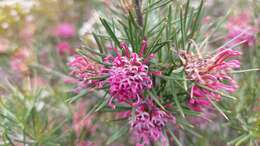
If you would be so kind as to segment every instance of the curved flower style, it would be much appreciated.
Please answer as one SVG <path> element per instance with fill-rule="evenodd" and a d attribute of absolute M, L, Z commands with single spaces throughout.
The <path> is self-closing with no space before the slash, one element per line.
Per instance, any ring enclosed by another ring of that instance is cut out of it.
<path fill-rule="evenodd" d="M 254 45 L 256 41 L 256 35 L 257 29 L 250 24 L 250 17 L 249 13 L 244 12 L 237 16 L 230 17 L 226 26 L 227 30 L 228 28 L 228 33 L 227 40 L 232 39 L 240 35 L 237 39 L 235 39 L 234 43 L 240 43 L 244 41 L 244 44 L 248 47 L 250 47 Z"/>
<path fill-rule="evenodd" d="M 229 49 L 220 49 L 216 55 L 205 58 L 200 57 L 191 53 L 185 52 L 181 52 L 180 56 L 183 60 L 184 68 L 187 78 L 195 82 L 195 84 L 191 88 L 190 100 L 189 103 L 194 110 L 200 111 L 202 106 L 206 106 L 210 105 L 208 98 L 218 101 L 221 100 L 221 95 L 212 92 L 207 89 L 201 88 L 198 84 L 205 86 L 210 89 L 217 91 L 222 90 L 232 93 L 238 88 L 238 86 L 235 80 L 229 74 L 230 70 L 235 69 L 240 67 L 240 60 L 232 60 L 232 58 L 241 55 L 240 52 Z"/>
<path fill-rule="evenodd" d="M 109 92 L 111 96 L 109 103 L 109 107 L 115 108 L 115 105 L 112 103 L 114 99 L 120 103 L 126 103 L 132 106 L 135 106 L 139 104 L 144 90 L 152 88 L 152 81 L 149 75 L 152 74 L 158 74 L 155 72 L 149 72 L 147 62 L 153 56 L 150 56 L 144 59 L 142 56 L 147 46 L 147 42 L 144 40 L 142 43 L 139 54 L 135 53 L 130 53 L 129 49 L 125 43 L 121 43 L 121 47 L 123 50 L 123 55 L 120 54 L 116 47 L 114 49 L 116 53 L 116 56 L 107 55 L 103 60 L 104 64 L 109 64 L 108 66 L 104 66 L 99 64 L 94 64 L 89 61 L 85 58 L 80 56 L 76 56 L 76 58 L 68 64 L 73 68 L 71 74 L 80 79 L 82 83 L 81 87 L 87 87 L 91 86 L 98 87 L 102 87 L 105 83 L 109 85 Z M 93 80 L 93 78 L 97 78 L 100 77 L 104 77 L 102 81 L 98 80 Z"/>
<path fill-rule="evenodd" d="M 133 133 L 134 138 L 139 144 L 136 145 L 141 145 L 145 144 L 149 145 L 150 141 L 154 141 L 161 140 L 162 144 L 164 141 L 165 137 L 163 134 L 163 129 L 166 125 L 167 124 L 174 124 L 175 122 L 175 118 L 170 114 L 162 110 L 155 106 L 151 99 L 150 101 L 150 99 L 143 101 L 142 103 L 138 105 L 135 112 L 135 116 L 130 122 L 131 126 L 131 130 Z"/>

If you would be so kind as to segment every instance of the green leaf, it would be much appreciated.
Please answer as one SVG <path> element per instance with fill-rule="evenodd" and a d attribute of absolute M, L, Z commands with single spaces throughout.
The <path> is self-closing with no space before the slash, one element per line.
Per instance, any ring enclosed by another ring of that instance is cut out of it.
<path fill-rule="evenodd" d="M 111 28 L 105 19 L 101 18 L 100 19 L 101 22 L 105 28 L 107 32 L 115 43 L 116 46 L 119 47 L 120 47 L 120 43 L 115 34 L 112 30 Z"/>
<path fill-rule="evenodd" d="M 113 133 L 111 137 L 109 137 L 106 143 L 106 145 L 109 145 L 110 144 L 122 136 L 127 133 L 128 129 L 128 124 L 127 124 L 123 127 L 122 127 L 118 130 Z"/>
<path fill-rule="evenodd" d="M 73 97 L 66 100 L 66 102 L 71 103 L 75 102 L 77 100 L 83 96 L 87 94 L 87 90 L 85 89 L 86 90 L 81 90 L 80 93 Z"/>
<path fill-rule="evenodd" d="M 174 100 L 176 104 L 178 109 L 181 114 L 182 117 L 185 118 L 185 115 L 179 101 L 177 98 L 178 97 L 173 97 Z"/>
<path fill-rule="evenodd" d="M 210 102 L 222 115 L 223 115 L 228 121 L 229 119 L 221 108 L 212 100 L 210 99 L 212 98 L 208 97 L 207 98 Z"/>
<path fill-rule="evenodd" d="M 179 140 L 174 134 L 170 128 L 168 126 L 168 131 L 173 138 L 174 139 L 174 143 L 175 141 L 178 146 L 183 146 L 181 142 Z"/>
<path fill-rule="evenodd" d="M 93 36 L 98 46 L 99 52 L 103 54 L 104 53 L 103 48 L 103 46 L 99 39 L 95 33 L 93 33 Z"/>
<path fill-rule="evenodd" d="M 166 110 L 164 107 L 157 98 L 152 92 L 148 90 L 147 93 L 148 91 L 148 93 L 151 97 L 156 103 L 159 107 L 161 107 L 165 112 Z"/>

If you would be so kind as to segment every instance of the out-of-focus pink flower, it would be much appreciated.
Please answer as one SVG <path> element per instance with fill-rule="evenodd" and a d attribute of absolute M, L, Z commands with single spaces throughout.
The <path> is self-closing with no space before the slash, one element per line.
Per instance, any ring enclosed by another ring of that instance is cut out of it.
<path fill-rule="evenodd" d="M 59 23 L 61 24 L 57 25 L 54 31 L 55 35 L 62 38 L 69 38 L 75 36 L 76 31 L 74 25 L 70 23 L 66 22 L 62 22 L 64 23 Z"/>
<path fill-rule="evenodd" d="M 215 112 L 215 109 L 213 107 L 209 107 L 207 108 L 203 108 L 201 112 L 198 116 L 192 116 L 188 118 L 190 122 L 194 125 L 196 125 L 196 126 L 201 128 L 202 129 L 206 129 L 208 126 L 209 122 L 215 120 L 213 119 L 217 118 L 217 116 Z"/>
<path fill-rule="evenodd" d="M 28 66 L 27 66 L 29 62 L 31 55 L 30 51 L 28 49 L 24 48 L 20 49 L 16 52 L 14 54 L 11 58 L 11 62 L 10 63 L 12 70 L 16 71 L 25 72 L 28 70 Z"/>
<path fill-rule="evenodd" d="M 204 24 L 208 24 L 212 21 L 212 17 L 211 16 L 208 16 L 204 17 L 202 21 Z"/>
<path fill-rule="evenodd" d="M 232 44 L 235 44 L 240 43 L 243 41 L 244 41 L 243 45 L 244 44 L 248 47 L 250 47 L 254 45 L 256 41 L 256 34 L 258 30 L 253 26 L 250 23 L 251 19 L 250 18 L 250 14 L 246 12 L 244 12 L 237 16 L 233 16 L 228 19 L 228 23 L 227 23 L 226 27 L 228 31 L 227 40 L 233 39 L 233 38 L 237 37 L 231 45 Z M 240 36 L 238 37 L 236 36 Z"/>
<path fill-rule="evenodd" d="M 73 113 L 73 128 L 75 132 L 77 137 L 79 138 L 80 135 L 82 130 L 87 130 L 92 133 L 95 133 L 96 129 L 96 125 L 94 125 L 92 124 L 92 120 L 94 116 L 93 114 L 88 116 L 87 118 L 86 115 L 86 109 L 87 105 L 86 102 L 81 101 L 75 106 L 77 106 L 77 110 Z"/>
<path fill-rule="evenodd" d="M 68 42 L 64 41 L 59 43 L 56 45 L 56 49 L 57 48 L 60 55 L 66 55 L 64 54 L 71 55 L 74 53 L 74 52 L 72 48 Z"/>
<path fill-rule="evenodd" d="M 170 114 L 166 112 L 155 106 L 155 105 L 152 100 L 148 99 L 147 99 L 137 106 L 135 114 L 135 117 L 132 118 L 130 122 L 131 126 L 131 130 L 132 132 L 137 145 L 145 145 L 145 144 L 149 145 L 151 141 L 156 141 L 160 140 L 162 144 L 164 142 L 163 140 L 165 136 L 163 134 L 163 129 L 166 125 L 167 124 L 175 124 L 175 118 Z"/>
<path fill-rule="evenodd" d="M 200 111 L 201 107 L 210 105 L 208 98 L 218 101 L 221 100 L 221 95 L 212 92 L 195 84 L 199 84 L 205 86 L 213 90 L 218 91 L 226 91 L 232 93 L 238 88 L 238 84 L 236 82 L 231 76 L 229 72 L 233 69 L 236 69 L 240 67 L 240 60 L 234 60 L 233 58 L 241 55 L 240 52 L 229 49 L 220 49 L 214 56 L 210 56 L 206 58 L 203 58 L 197 55 L 191 53 L 185 52 L 181 52 L 181 56 L 184 66 L 185 72 L 188 78 L 196 83 L 191 87 L 191 91 L 189 105 L 195 110 Z"/>

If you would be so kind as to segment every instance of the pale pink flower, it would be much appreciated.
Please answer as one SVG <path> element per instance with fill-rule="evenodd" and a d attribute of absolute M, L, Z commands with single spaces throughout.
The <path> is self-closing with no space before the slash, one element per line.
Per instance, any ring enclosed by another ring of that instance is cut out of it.
<path fill-rule="evenodd" d="M 79 84 L 78 90 L 89 87 L 95 87 L 99 88 L 103 86 L 103 82 L 98 80 L 92 80 L 92 78 L 99 77 L 101 73 L 101 70 L 102 66 L 98 64 L 97 64 L 83 56 L 76 55 L 72 61 L 67 64 L 71 67 L 71 70 L 70 75 L 74 76 L 77 80 L 78 80 Z"/>
<path fill-rule="evenodd" d="M 184 66 L 185 71 L 187 78 L 195 82 L 195 84 L 191 88 L 190 100 L 189 103 L 194 110 L 200 111 L 202 106 L 206 106 L 210 105 L 208 98 L 210 98 L 216 101 L 221 100 L 221 95 L 212 92 L 197 85 L 196 84 L 200 84 L 205 86 L 213 90 L 218 91 L 226 91 L 231 93 L 235 91 L 238 87 L 238 85 L 235 81 L 230 74 L 231 69 L 236 69 L 240 67 L 240 61 L 232 58 L 242 55 L 240 52 L 229 49 L 219 49 L 216 55 L 211 56 L 204 58 L 194 54 L 186 52 L 182 52 L 180 56 L 181 56 Z"/>
<path fill-rule="evenodd" d="M 72 23 L 64 22 L 59 24 L 58 24 L 55 29 L 54 32 L 56 36 L 63 38 L 69 38 L 75 36 L 76 31 L 74 25 Z"/>
<path fill-rule="evenodd" d="M 243 45 L 244 44 L 248 47 L 250 47 L 254 45 L 256 41 L 256 34 L 258 30 L 254 26 L 250 24 L 251 18 L 250 19 L 250 14 L 246 12 L 244 12 L 237 16 L 233 16 L 229 18 L 226 27 L 228 31 L 227 40 L 233 39 L 236 37 L 237 37 L 234 41 L 233 42 L 232 44 L 236 44 L 241 42 L 244 41 Z"/>
<path fill-rule="evenodd" d="M 137 145 L 145 145 L 145 144 L 149 145 L 151 141 L 161 141 L 162 144 L 164 141 L 165 136 L 163 133 L 163 128 L 165 128 L 166 124 L 175 124 L 175 118 L 170 114 L 166 112 L 155 106 L 155 105 L 152 100 L 148 99 L 147 99 L 137 106 L 136 110 L 135 115 L 131 120 L 130 122 L 131 126 L 131 130 Z"/>

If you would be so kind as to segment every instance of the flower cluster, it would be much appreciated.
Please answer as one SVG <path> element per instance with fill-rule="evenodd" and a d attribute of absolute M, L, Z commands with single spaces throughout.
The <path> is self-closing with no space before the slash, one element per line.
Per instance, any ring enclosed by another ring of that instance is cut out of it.
<path fill-rule="evenodd" d="M 111 96 L 116 99 L 120 102 L 126 102 L 132 106 L 136 105 L 140 102 L 141 94 L 145 89 L 148 89 L 152 87 L 152 81 L 149 76 L 148 73 L 148 66 L 142 63 L 142 59 L 135 53 L 132 53 L 131 56 L 127 57 L 118 56 L 114 58 L 113 59 L 113 65 L 109 71 L 109 75 L 108 82 L 110 86 L 110 87 L 109 91 Z"/>
<path fill-rule="evenodd" d="M 234 16 L 230 17 L 228 22 L 226 26 L 226 27 L 228 31 L 227 40 L 233 39 L 236 38 L 234 42 L 235 43 L 240 43 L 244 41 L 244 44 L 248 47 L 250 47 L 254 45 L 256 41 L 256 35 L 257 29 L 249 23 L 251 21 L 249 13 L 244 12 L 237 16 Z"/>
<path fill-rule="evenodd" d="M 147 46 L 147 42 L 143 41 L 139 54 L 134 53 L 130 53 L 130 50 L 125 43 L 121 43 L 121 47 L 124 51 L 124 55 L 121 55 L 117 49 L 118 48 L 114 48 L 116 55 L 115 57 L 110 55 L 107 56 L 103 59 L 104 63 L 109 64 L 109 66 L 99 65 L 101 64 L 96 64 L 90 61 L 86 58 L 81 56 L 76 56 L 75 59 L 70 62 L 69 65 L 72 69 L 71 75 L 73 75 L 81 81 L 80 87 L 96 87 L 101 88 L 105 84 L 109 84 L 109 91 L 111 98 L 108 105 L 115 109 L 115 105 L 113 103 L 113 99 L 120 103 L 126 103 L 132 106 L 138 105 L 141 99 L 143 93 L 145 89 L 150 89 L 152 86 L 152 81 L 149 75 L 149 69 L 147 63 L 147 59 L 142 59 L 142 53 Z M 96 79 L 100 77 L 105 77 L 101 81 Z"/>
<path fill-rule="evenodd" d="M 231 93 L 235 91 L 238 87 L 236 81 L 232 78 L 230 74 L 230 70 L 240 68 L 240 61 L 232 58 L 240 56 L 240 52 L 229 49 L 219 49 L 215 55 L 204 58 L 198 55 L 193 54 L 188 52 L 181 52 L 180 55 L 183 61 L 184 67 L 185 72 L 188 78 L 196 83 L 191 88 L 190 98 L 189 103 L 194 110 L 200 111 L 202 106 L 207 106 L 211 104 L 209 100 L 213 99 L 213 100 L 217 101 L 221 100 L 221 95 L 218 94 L 207 89 L 202 88 L 200 85 L 202 85 L 212 90 L 217 91 L 226 91 Z"/>
<path fill-rule="evenodd" d="M 111 97 L 108 103 L 109 106 L 114 109 L 116 107 L 113 102 L 116 102 L 129 105 L 132 107 L 136 108 L 136 115 L 132 117 L 130 123 L 133 134 L 136 140 L 139 142 L 143 141 L 144 144 L 148 144 L 150 140 L 156 141 L 161 138 L 163 139 L 163 134 L 162 130 L 168 122 L 174 123 L 175 120 L 173 116 L 164 111 L 157 107 L 155 105 L 151 99 L 145 98 L 144 91 L 152 88 L 153 84 L 150 75 L 154 74 L 156 75 L 159 73 L 155 71 L 153 72 L 149 70 L 149 60 L 154 56 L 152 55 L 148 56 L 147 58 L 143 58 L 143 55 L 147 46 L 147 42 L 144 40 L 142 43 L 139 54 L 132 52 L 131 54 L 130 50 L 125 43 L 121 43 L 122 52 L 122 56 L 117 49 L 118 48 L 114 48 L 115 56 L 109 55 L 103 58 L 104 65 L 95 63 L 82 56 L 76 56 L 69 64 L 72 70 L 70 74 L 79 79 L 80 84 L 80 88 L 91 87 L 95 87 L 100 88 L 109 85 L 108 90 Z M 127 111 L 124 117 L 128 118 L 132 115 Z"/>
<path fill-rule="evenodd" d="M 150 141 L 155 141 L 160 140 L 162 144 L 163 142 L 164 144 L 164 137 L 162 129 L 165 127 L 167 123 L 171 123 L 174 124 L 175 122 L 175 118 L 170 114 L 166 112 L 155 106 L 151 99 L 147 99 L 137 106 L 135 113 L 135 117 L 130 121 L 132 131 L 136 141 L 141 144 L 150 144 Z"/>

